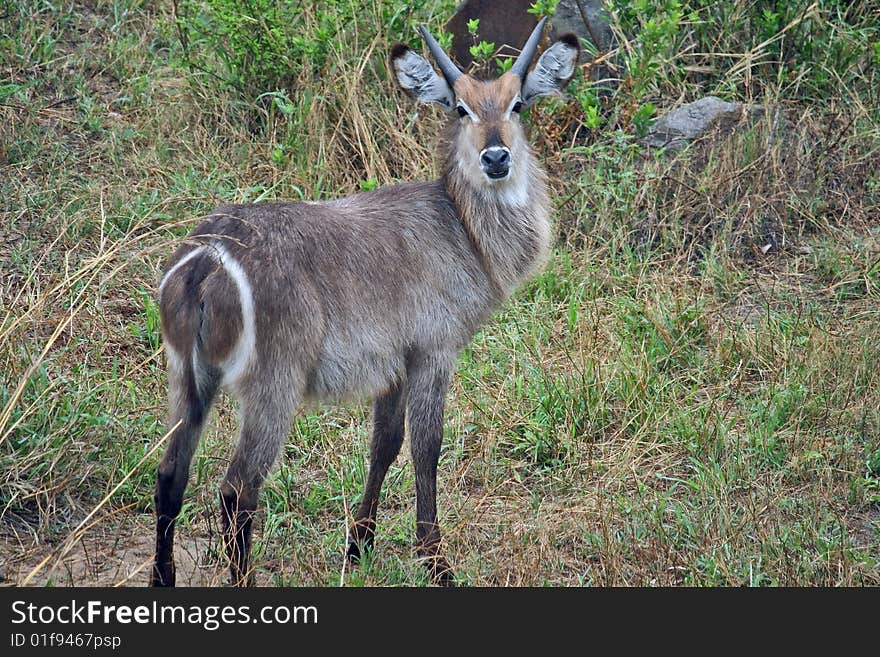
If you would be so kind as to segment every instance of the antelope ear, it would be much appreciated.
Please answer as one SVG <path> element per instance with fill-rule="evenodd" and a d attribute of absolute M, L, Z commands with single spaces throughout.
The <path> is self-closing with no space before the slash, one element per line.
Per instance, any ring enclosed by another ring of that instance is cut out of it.
<path fill-rule="evenodd" d="M 455 105 L 455 96 L 453 91 L 446 81 L 436 73 L 430 63 L 423 57 L 403 44 L 397 44 L 392 49 L 390 61 L 399 85 L 408 93 L 423 103 L 436 103 L 440 105 L 447 111 L 451 111 Z"/>
<path fill-rule="evenodd" d="M 521 96 L 523 103 L 527 105 L 540 97 L 561 92 L 573 75 L 580 50 L 580 45 L 577 38 L 574 34 L 569 33 L 562 36 L 542 54 L 533 70 L 528 73 L 522 87 Z"/>

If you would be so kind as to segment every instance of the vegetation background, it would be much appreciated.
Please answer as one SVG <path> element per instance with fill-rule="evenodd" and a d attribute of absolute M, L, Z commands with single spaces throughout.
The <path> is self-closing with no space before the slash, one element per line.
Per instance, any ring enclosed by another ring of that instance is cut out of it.
<path fill-rule="evenodd" d="M 567 97 L 529 110 L 535 147 L 551 173 L 558 240 L 549 267 L 494 318 L 463 354 L 449 397 L 438 498 L 446 552 L 465 585 L 879 585 L 880 569 L 880 9 L 876 1 L 612 0 L 608 5 L 618 46 L 595 54 L 612 74 L 598 81 L 584 64 Z M 321 199 L 435 175 L 434 148 L 444 117 L 401 96 L 390 79 L 385 58 L 396 40 L 421 48 L 414 27 L 424 22 L 439 33 L 455 2 L 243 0 L 0 0 L 0 577 L 8 584 L 145 584 L 153 543 L 152 486 L 164 438 L 164 365 L 154 296 L 162 263 L 180 237 L 217 204 L 275 199 Z M 296 419 L 279 468 L 267 484 L 255 537 L 258 583 L 265 585 L 420 585 L 427 582 L 412 554 L 414 484 L 405 449 L 386 481 L 375 554 L 354 571 L 343 569 L 345 530 L 367 470 L 369 420 L 366 405 L 311 408 Z M 178 537 L 180 584 L 215 584 L 225 580 L 218 540 L 216 489 L 230 451 L 235 409 L 221 402 L 196 457 Z M 710 93 L 751 107 L 740 127 L 674 155 L 649 153 L 637 141 L 658 114 Z M 504 68 L 488 45 L 475 43 L 482 64 Z M 552 2 L 535 3 L 536 13 L 552 13 Z"/>

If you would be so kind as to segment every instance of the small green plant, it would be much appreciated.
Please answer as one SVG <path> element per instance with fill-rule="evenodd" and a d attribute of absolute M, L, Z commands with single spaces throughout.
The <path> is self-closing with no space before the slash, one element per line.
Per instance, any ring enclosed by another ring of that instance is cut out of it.
<path fill-rule="evenodd" d="M 278 111 L 283 115 L 288 117 L 292 115 L 296 112 L 296 107 L 291 101 L 287 94 L 286 88 L 278 90 L 266 92 L 257 96 L 257 101 L 267 98 L 272 100 L 271 108 Z"/>
<path fill-rule="evenodd" d="M 442 30 L 438 30 L 432 33 L 435 37 L 441 48 L 447 51 L 452 48 L 453 39 L 452 34 Z"/>
<path fill-rule="evenodd" d="M 851 484 L 851 490 L 850 497 L 853 503 L 873 505 L 880 504 L 880 447 L 868 451 L 865 461 L 863 475 L 854 479 Z"/>
<path fill-rule="evenodd" d="M 557 10 L 558 0 L 536 0 L 536 2 L 532 3 L 527 11 L 531 14 L 538 16 L 553 16 Z"/>
<path fill-rule="evenodd" d="M 22 83 L 10 83 L 0 84 L 0 101 L 4 101 L 9 98 L 15 97 L 22 101 L 25 97 L 25 93 L 28 88 L 38 83 L 40 79 L 33 79 Z"/>
<path fill-rule="evenodd" d="M 495 51 L 495 45 L 493 42 L 479 41 L 469 47 L 469 52 L 476 62 L 483 63 L 487 62 Z"/>
<path fill-rule="evenodd" d="M 880 448 L 877 448 L 868 454 L 866 461 L 866 468 L 867 476 L 876 478 L 880 478 Z"/>
<path fill-rule="evenodd" d="M 653 103 L 647 102 L 638 108 L 631 118 L 633 126 L 640 137 L 646 134 L 652 122 L 652 119 L 656 111 L 656 109 Z"/>
<path fill-rule="evenodd" d="M 283 145 L 277 145 L 271 150 L 271 155 L 273 163 L 277 166 L 286 166 L 289 162 L 289 158 Z"/>
<path fill-rule="evenodd" d="M 516 59 L 512 57 L 496 57 L 496 64 L 499 75 L 503 74 L 509 71 L 512 67 Z"/>
<path fill-rule="evenodd" d="M 467 25 L 468 34 L 472 37 L 472 43 L 469 47 L 469 51 L 477 67 L 477 68 L 484 67 L 492 57 L 496 49 L 494 43 L 478 39 L 477 33 L 479 29 L 480 21 L 478 18 L 468 20 Z M 515 60 L 506 56 L 505 58 L 496 58 L 495 63 L 499 74 L 502 74 L 511 68 Z"/>
<path fill-rule="evenodd" d="M 138 296 L 142 310 L 141 320 L 139 322 L 130 324 L 130 330 L 132 335 L 142 341 L 152 354 L 158 350 L 160 342 L 160 316 L 158 308 L 150 293 L 141 286 L 138 290 Z"/>
<path fill-rule="evenodd" d="M 602 121 L 601 116 L 599 113 L 598 106 L 594 105 L 590 105 L 585 108 L 583 120 L 584 124 L 591 129 L 596 130 L 600 127 Z"/>

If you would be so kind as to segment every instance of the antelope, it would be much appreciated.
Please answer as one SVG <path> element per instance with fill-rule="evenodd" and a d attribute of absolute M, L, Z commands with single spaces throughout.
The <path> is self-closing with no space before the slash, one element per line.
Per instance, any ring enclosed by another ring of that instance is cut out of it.
<path fill-rule="evenodd" d="M 450 114 L 439 181 L 398 184 L 324 202 L 266 202 L 220 207 L 201 222 L 167 262 L 158 290 L 162 332 L 168 367 L 169 441 L 158 468 L 155 495 L 157 539 L 150 581 L 155 586 L 175 585 L 174 531 L 195 450 L 209 410 L 220 388 L 239 402 L 239 438 L 219 492 L 223 537 L 233 585 L 252 585 L 251 535 L 261 485 L 276 462 L 297 409 L 302 403 L 362 397 L 373 399 L 373 423 L 368 476 L 345 550 L 353 564 L 374 541 L 380 489 L 408 429 L 416 489 L 416 553 L 437 585 L 453 585 L 456 579 L 441 552 L 436 503 L 436 477 L 443 430 L 445 396 L 457 356 L 495 309 L 544 265 L 551 244 L 550 204 L 544 170 L 531 151 L 518 113 L 538 98 L 561 92 L 573 74 L 580 49 L 576 36 L 567 33 L 545 50 L 531 70 L 546 19 L 536 27 L 512 67 L 497 79 L 484 82 L 460 71 L 424 26 L 419 30 L 442 75 L 422 56 L 403 44 L 394 45 L 389 60 L 399 86 L 419 102 L 437 104 Z"/>

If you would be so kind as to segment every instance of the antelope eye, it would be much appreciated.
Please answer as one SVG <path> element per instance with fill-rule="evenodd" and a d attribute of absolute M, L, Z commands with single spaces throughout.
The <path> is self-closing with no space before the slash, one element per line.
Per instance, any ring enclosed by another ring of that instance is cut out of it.
<path fill-rule="evenodd" d="M 522 110 L 523 106 L 523 104 L 521 101 L 517 101 L 512 107 L 512 111 L 518 113 Z"/>
<path fill-rule="evenodd" d="M 465 117 L 469 116 L 469 114 L 467 110 L 461 105 L 457 105 L 456 110 L 461 118 L 465 118 Z"/>

